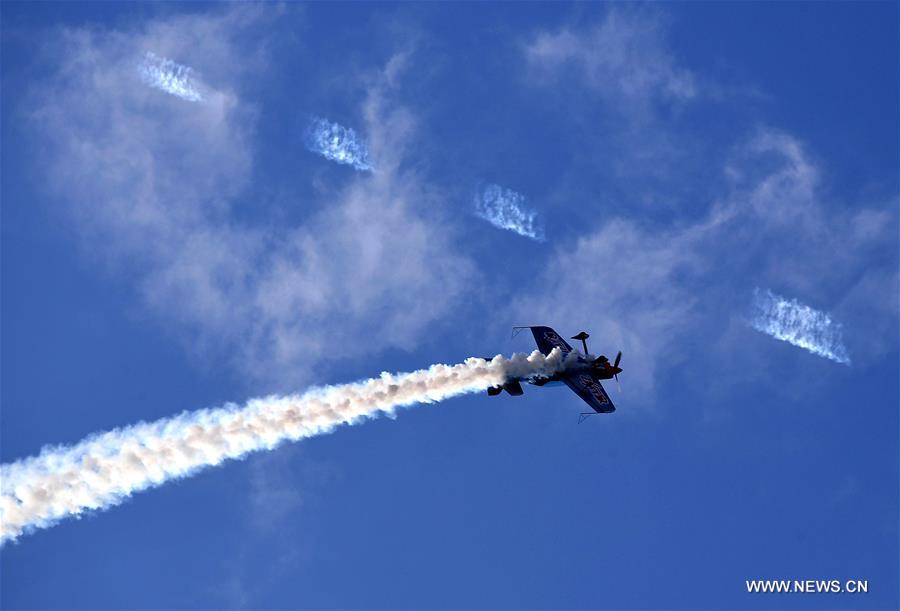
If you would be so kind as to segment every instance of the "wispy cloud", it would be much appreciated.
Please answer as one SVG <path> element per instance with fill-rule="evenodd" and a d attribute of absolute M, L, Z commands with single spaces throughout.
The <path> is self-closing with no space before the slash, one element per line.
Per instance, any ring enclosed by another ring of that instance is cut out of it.
<path fill-rule="evenodd" d="M 650 403 L 658 370 L 680 359 L 683 351 L 679 341 L 695 321 L 694 308 L 698 299 L 693 283 L 706 267 L 697 252 L 699 238 L 693 230 L 671 230 L 649 231 L 634 222 L 622 219 L 610 219 L 594 232 L 557 246 L 544 264 L 536 268 L 537 282 L 520 290 L 511 307 L 518 317 L 542 321 L 560 330 L 585 325 L 594 337 L 591 347 L 598 354 L 612 355 L 622 349 L 626 363 L 632 363 L 626 376 L 630 403 L 640 399 Z M 598 262 L 610 262 L 611 274 L 598 269 Z"/>
<path fill-rule="evenodd" d="M 566 132 L 567 147 L 575 153 L 567 168 L 560 168 L 559 187 L 552 192 L 563 201 L 584 196 L 575 187 L 589 174 L 595 182 L 588 187 L 595 198 L 606 190 L 626 189 L 630 206 L 648 204 L 651 210 L 658 210 L 661 202 L 675 209 L 688 194 L 693 183 L 683 177 L 696 175 L 708 166 L 695 151 L 705 143 L 696 130 L 685 130 L 676 115 L 712 100 L 715 86 L 688 67 L 670 41 L 670 19 L 664 7 L 622 2 L 599 10 L 597 17 L 536 30 L 522 42 L 523 78 L 535 96 L 568 116 L 559 125 L 579 126 Z"/>
<path fill-rule="evenodd" d="M 149 22 L 136 31 L 89 30 L 63 37 L 57 71 L 36 87 L 33 129 L 46 146 L 40 159 L 49 189 L 63 202 L 68 222 L 74 222 L 85 241 L 87 255 L 118 261 L 152 312 L 169 327 L 184 333 L 197 357 L 220 351 L 242 371 L 284 390 L 312 377 L 308 355 L 315 353 L 315 367 L 322 367 L 361 334 L 369 334 L 372 349 L 413 349 L 424 327 L 452 312 L 476 271 L 466 254 L 451 246 L 457 230 L 434 214 L 444 199 L 425 177 L 402 164 L 406 144 L 415 138 L 416 126 L 390 79 L 395 67 L 367 76 L 361 128 L 379 165 L 375 180 L 354 180 L 310 194 L 309 208 L 316 211 L 289 225 L 264 230 L 256 218 L 230 217 L 240 198 L 253 198 L 258 187 L 252 181 L 259 114 L 254 104 L 236 95 L 266 61 L 264 54 L 247 54 L 240 40 L 250 28 L 263 28 L 268 16 L 258 5 L 240 4 L 220 13 Z M 169 57 L 193 57 L 199 66 L 224 67 L 215 77 L 216 89 L 202 84 L 203 103 L 172 105 L 153 88 L 121 86 L 137 76 L 133 60 L 146 48 Z M 403 235 L 404 249 L 384 247 Z M 336 343 L 337 350 L 309 352 Z"/>
<path fill-rule="evenodd" d="M 475 196 L 475 211 L 478 216 L 498 228 L 512 231 L 520 235 L 539 241 L 544 240 L 544 232 L 537 220 L 537 213 L 525 207 L 525 200 L 524 196 L 514 191 L 492 183 Z"/>
<path fill-rule="evenodd" d="M 169 59 L 162 58 L 151 52 L 147 52 L 138 66 L 138 72 L 142 80 L 147 84 L 182 99 L 193 102 L 198 102 L 204 99 L 200 89 L 200 82 L 191 68 L 177 63 Z"/>
<path fill-rule="evenodd" d="M 827 313 L 816 310 L 793 299 L 789 300 L 770 291 L 757 288 L 754 292 L 750 324 L 757 330 L 776 338 L 842 364 L 850 365 L 850 358 L 843 344 L 841 325 L 833 321 Z"/>
<path fill-rule="evenodd" d="M 322 118 L 315 118 L 311 123 L 306 134 L 306 145 L 309 150 L 337 163 L 348 165 L 360 171 L 372 171 L 373 167 L 369 160 L 368 148 L 365 142 L 359 138 L 354 130 Z"/>
<path fill-rule="evenodd" d="M 540 32 L 530 41 L 525 50 L 528 65 L 538 79 L 552 82 L 567 70 L 573 70 L 583 85 L 610 98 L 632 105 L 652 99 L 691 99 L 697 94 L 694 75 L 678 65 L 667 47 L 663 35 L 664 29 L 659 13 L 643 10 L 611 8 L 602 20 L 593 27 L 575 30 L 567 28 Z"/>
<path fill-rule="evenodd" d="M 817 181 L 822 169 L 812 162 L 800 141 L 783 132 L 768 130 L 736 145 L 730 155 L 723 154 L 725 172 L 731 181 L 703 215 L 664 227 L 618 218 L 601 217 L 597 227 L 589 229 L 573 243 L 560 244 L 536 270 L 537 283 L 521 286 L 511 307 L 518 317 L 541 321 L 559 328 L 584 325 L 596 337 L 595 348 L 608 354 L 623 349 L 625 362 L 640 362 L 640 367 L 626 368 L 630 403 L 657 406 L 655 390 L 658 373 L 674 363 L 703 361 L 720 376 L 731 376 L 769 357 L 765 348 L 752 354 L 740 348 L 753 328 L 841 363 L 850 364 L 849 349 L 857 342 L 868 350 L 853 350 L 854 362 L 873 358 L 874 353 L 893 349 L 897 343 L 883 339 L 896 337 L 896 298 L 898 282 L 893 250 L 896 213 L 887 209 L 843 206 L 852 212 L 833 212 L 827 207 Z M 836 303 L 828 314 L 759 289 L 749 316 L 747 295 L 756 286 L 783 286 L 814 299 Z M 698 335 L 709 340 L 703 351 L 693 352 L 689 347 Z M 834 316 L 854 328 L 854 336 L 844 338 Z M 598 269 L 599 261 L 611 261 L 610 270 Z M 717 272 L 726 260 L 728 273 Z"/>

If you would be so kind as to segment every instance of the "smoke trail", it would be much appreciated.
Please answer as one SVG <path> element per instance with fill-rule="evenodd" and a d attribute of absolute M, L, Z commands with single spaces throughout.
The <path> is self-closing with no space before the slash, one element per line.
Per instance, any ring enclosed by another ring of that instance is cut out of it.
<path fill-rule="evenodd" d="M 752 326 L 759 331 L 807 350 L 813 353 L 843 364 L 850 365 L 850 359 L 842 340 L 842 328 L 840 324 L 833 322 L 827 314 L 800 303 L 796 299 L 788 300 L 769 291 L 756 288 L 754 292 Z"/>
<path fill-rule="evenodd" d="M 40 455 L 0 466 L 0 545 L 36 528 L 47 527 L 64 518 L 116 505 L 135 492 L 163 484 L 172 479 L 187 476 L 200 469 L 290 441 L 329 432 L 338 425 L 393 412 L 394 408 L 420 403 L 429 403 L 498 385 L 511 378 L 524 378 L 541 374 L 549 375 L 565 367 L 564 356 L 556 349 L 546 357 L 537 351 L 529 355 L 517 354 L 508 359 L 498 355 L 489 361 L 472 357 L 458 365 L 434 365 L 427 369 L 403 374 L 382 373 L 380 377 L 356 383 L 313 389 L 301 395 L 275 396 L 250 400 L 244 407 L 230 404 L 220 408 L 188 412 L 173 417 L 98 434 L 70 447 L 46 447 Z"/>
<path fill-rule="evenodd" d="M 539 241 L 543 241 L 543 231 L 537 222 L 537 213 L 527 209 L 524 205 L 525 197 L 518 193 L 495 184 L 491 184 L 475 197 L 475 211 L 476 215 L 501 229 L 511 230 L 520 235 Z"/>
<path fill-rule="evenodd" d="M 307 129 L 306 138 L 306 145 L 309 150 L 337 163 L 349 165 L 360 171 L 370 171 L 374 169 L 368 159 L 368 150 L 365 143 L 358 138 L 354 130 L 321 118 L 315 118 Z"/>
<path fill-rule="evenodd" d="M 147 52 L 138 67 L 138 72 L 144 82 L 149 85 L 170 94 L 185 100 L 195 102 L 202 101 L 203 97 L 199 89 L 199 84 L 191 68 L 160 57 L 151 52 Z"/>

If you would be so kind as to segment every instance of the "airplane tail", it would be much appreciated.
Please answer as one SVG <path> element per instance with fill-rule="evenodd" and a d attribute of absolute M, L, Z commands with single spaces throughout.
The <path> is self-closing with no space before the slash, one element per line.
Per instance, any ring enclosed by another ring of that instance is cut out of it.
<path fill-rule="evenodd" d="M 504 389 L 512 396 L 520 396 L 524 394 L 521 384 L 518 380 L 513 380 L 500 386 L 491 387 L 487 389 L 488 396 L 498 396 Z"/>
<path fill-rule="evenodd" d="M 503 388 L 512 396 L 522 396 L 523 392 L 522 386 L 518 380 L 514 380 L 504 384 Z"/>
<path fill-rule="evenodd" d="M 549 327 L 543 326 L 531 326 L 531 330 L 539 350 L 545 355 L 549 355 L 554 348 L 559 348 L 565 354 L 572 351 L 571 347 L 556 331 Z"/>

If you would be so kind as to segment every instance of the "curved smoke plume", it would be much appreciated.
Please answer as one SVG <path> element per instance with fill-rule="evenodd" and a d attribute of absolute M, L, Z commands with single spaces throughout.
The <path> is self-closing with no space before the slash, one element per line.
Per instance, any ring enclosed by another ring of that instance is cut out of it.
<path fill-rule="evenodd" d="M 438 364 L 423 370 L 401 374 L 382 373 L 379 377 L 356 383 L 313 389 L 303 394 L 252 399 L 243 407 L 232 404 L 219 408 L 189 412 L 151 423 L 144 423 L 92 436 L 73 446 L 45 448 L 40 455 L 0 466 L 0 545 L 31 530 L 52 525 L 63 518 L 113 506 L 137 492 L 256 451 L 273 448 L 282 443 L 329 432 L 337 426 L 388 413 L 398 407 L 433 402 L 498 385 L 511 378 L 523 378 L 560 371 L 565 365 L 563 355 L 556 349 L 547 356 L 535 351 L 529 355 L 517 354 L 508 359 L 498 355 L 489 361 L 473 357 L 456 366 Z"/>

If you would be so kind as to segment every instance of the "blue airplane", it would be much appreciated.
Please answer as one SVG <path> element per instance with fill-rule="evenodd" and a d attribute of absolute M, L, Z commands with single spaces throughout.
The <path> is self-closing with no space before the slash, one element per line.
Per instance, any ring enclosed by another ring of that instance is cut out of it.
<path fill-rule="evenodd" d="M 575 361 L 567 367 L 565 371 L 548 377 L 544 376 L 509 380 L 501 386 L 492 387 L 487 390 L 488 395 L 495 396 L 506 390 L 510 395 L 519 396 L 523 394 L 522 381 L 538 386 L 566 385 L 591 407 L 595 411 L 582 413 L 579 422 L 589 415 L 612 413 L 616 408 L 599 381 L 615 378 L 618 383 L 617 375 L 623 371 L 619 366 L 622 355 L 620 350 L 612 364 L 603 354 L 597 357 L 589 355 L 586 342 L 589 334 L 582 331 L 570 339 L 582 341 L 584 350 L 582 355 L 576 352 Z M 544 326 L 528 326 L 526 327 L 514 327 L 514 334 L 526 328 L 531 330 L 539 350 L 547 356 L 554 348 L 558 348 L 566 355 L 574 350 L 554 329 Z"/>

